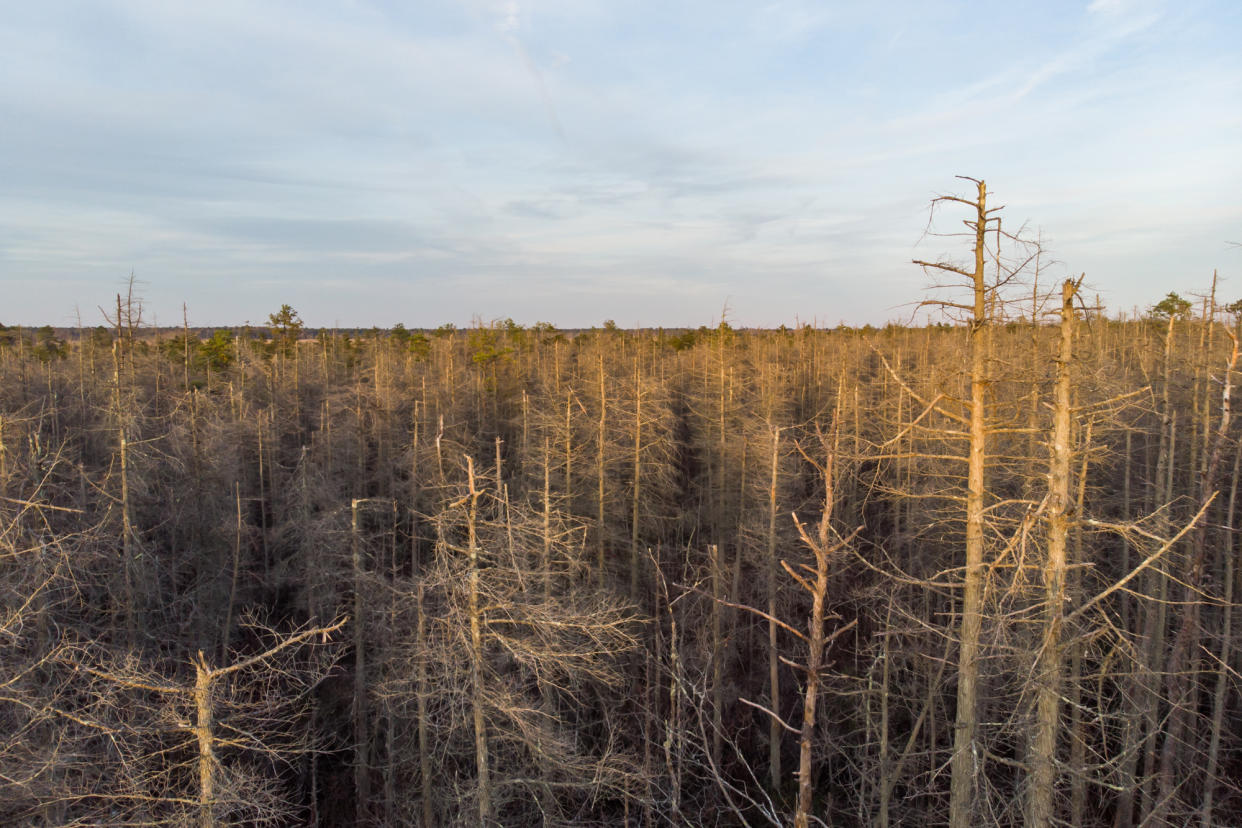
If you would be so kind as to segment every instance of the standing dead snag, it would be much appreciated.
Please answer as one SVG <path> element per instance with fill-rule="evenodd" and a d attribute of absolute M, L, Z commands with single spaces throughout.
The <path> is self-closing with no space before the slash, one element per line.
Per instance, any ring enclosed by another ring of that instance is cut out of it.
<path fill-rule="evenodd" d="M 353 498 L 350 507 L 350 551 L 353 586 L 354 619 L 353 630 L 354 666 L 354 695 L 352 712 L 353 720 L 354 753 L 355 818 L 358 823 L 365 822 L 370 798 L 370 778 L 371 772 L 369 750 L 372 741 L 368 693 L 370 685 L 366 648 L 368 637 L 366 590 L 366 570 L 360 530 L 359 507 L 374 503 L 385 503 L 395 509 L 395 501 L 379 498 L 359 499 Z"/>
<path fill-rule="evenodd" d="M 810 818 L 812 794 L 812 745 L 815 727 L 817 698 L 824 651 L 836 638 L 856 624 L 856 620 L 838 628 L 829 636 L 825 637 L 824 624 L 827 619 L 840 617 L 827 612 L 825 605 L 831 557 L 849 544 L 863 527 L 858 527 L 847 536 L 841 537 L 832 527 L 831 518 L 835 500 L 833 471 L 837 450 L 837 431 L 834 423 L 831 447 L 824 441 L 828 451 L 825 463 L 820 469 L 825 488 L 823 512 L 813 539 L 794 513 L 793 519 L 802 540 L 815 556 L 815 568 L 799 563 L 799 568 L 815 578 L 813 583 L 782 559 L 781 565 L 789 575 L 812 595 L 812 609 L 808 625 L 806 674 L 807 681 L 803 696 L 803 718 L 800 735 L 797 808 L 795 815 L 795 828 L 807 828 Z"/>
<path fill-rule="evenodd" d="M 473 459 L 467 455 L 468 492 L 469 508 L 467 520 L 469 565 L 468 572 L 468 618 L 470 627 L 472 700 L 472 719 L 474 732 L 477 781 L 477 801 L 479 825 L 486 826 L 491 818 L 488 747 L 482 682 L 483 656 L 479 599 L 479 548 L 477 531 L 478 523 L 478 504 L 481 493 L 476 484 Z"/>
<path fill-rule="evenodd" d="M 1071 413 L 1071 368 L 1073 357 L 1074 312 L 1073 301 L 1079 284 L 1067 279 L 1062 286 L 1061 337 L 1057 361 L 1052 443 L 1048 477 L 1047 508 L 1047 556 L 1044 569 L 1044 632 L 1035 670 L 1037 682 L 1035 728 L 1029 750 L 1030 781 L 1026 809 L 1026 825 L 1036 828 L 1052 824 L 1055 810 L 1056 752 L 1063 673 L 1062 635 L 1067 582 L 1067 540 L 1074 507 L 1069 498 L 1071 454 L 1070 440 Z"/>
<path fill-rule="evenodd" d="M 988 209 L 986 183 L 982 180 L 958 176 L 975 184 L 978 192 L 975 201 L 953 196 L 935 198 L 933 206 L 943 202 L 961 204 L 973 210 L 976 216 L 963 222 L 973 233 L 974 270 L 967 270 L 951 263 L 914 260 L 921 267 L 966 278 L 971 298 L 970 304 L 940 300 L 925 303 L 968 314 L 971 359 L 970 380 L 968 475 L 965 503 L 965 575 L 961 613 L 956 716 L 952 760 L 950 820 L 951 828 L 968 828 L 975 823 L 976 774 L 980 771 L 978 737 L 978 687 L 984 577 L 985 466 L 987 429 L 986 421 L 991 315 L 989 305 L 995 305 L 996 289 L 987 285 L 985 271 L 989 225 L 999 231 L 999 207 Z M 1021 269 L 1021 265 L 999 280 L 997 287 Z"/>
<path fill-rule="evenodd" d="M 1233 640 L 1234 597 L 1237 592 L 1235 581 L 1235 558 L 1237 550 L 1234 522 L 1235 507 L 1237 501 L 1239 473 L 1242 468 L 1242 451 L 1235 450 L 1225 524 L 1222 528 L 1221 545 L 1225 562 L 1223 577 L 1224 584 L 1222 632 L 1219 647 L 1219 655 L 1213 655 L 1217 663 L 1207 761 L 1200 819 L 1201 828 L 1211 828 L 1214 817 L 1214 805 L 1220 756 L 1222 731 L 1225 723 L 1229 667 Z"/>
<path fill-rule="evenodd" d="M 636 798 L 644 780 L 632 757 L 611 740 L 602 744 L 578 739 L 574 730 L 586 717 L 572 708 L 575 700 L 625 685 L 621 666 L 638 645 L 639 617 L 613 597 L 582 585 L 595 577 L 582 553 L 590 526 L 553 508 L 507 499 L 485 483 L 491 472 L 464 455 L 465 474 L 432 519 L 438 533 L 435 553 L 408 588 L 406 611 L 418 613 L 412 624 L 398 624 L 396 651 L 412 666 L 393 670 L 384 690 L 396 708 L 413 701 L 421 719 L 431 722 L 417 758 L 442 756 L 436 788 L 462 821 L 480 825 L 507 824 L 515 808 L 537 807 L 548 824 L 575 824 L 573 815 Z M 430 809 L 424 797 L 424 815 L 447 819 L 439 805 Z M 539 561 L 544 571 L 530 569 L 531 561 Z"/>
<path fill-rule="evenodd" d="M 1209 828 L 1213 823 L 1218 769 L 1220 765 L 1221 739 L 1227 704 L 1231 652 L 1235 646 L 1233 640 L 1235 597 L 1239 592 L 1236 573 L 1237 539 L 1235 532 L 1235 507 L 1237 502 L 1239 474 L 1242 469 L 1242 447 L 1235 445 L 1233 466 L 1230 478 L 1230 489 L 1221 536 L 1220 547 L 1224 561 L 1223 578 L 1224 590 L 1219 655 L 1213 654 L 1216 663 L 1209 742 L 1200 820 L 1201 828 Z M 1237 315 L 1239 305 L 1235 303 L 1228 309 L 1235 313 L 1235 331 L 1227 331 L 1236 353 L 1239 333 L 1242 329 L 1242 316 Z M 1225 376 L 1226 389 L 1231 389 L 1231 373 Z M 1229 394 L 1224 394 L 1224 401 L 1229 402 Z"/>
<path fill-rule="evenodd" d="M 116 793 L 91 792 L 109 807 L 109 821 L 129 812 L 155 821 L 146 824 L 194 824 L 201 828 L 220 826 L 222 813 L 229 809 L 245 810 L 254 821 L 275 821 L 287 816 L 273 796 L 268 780 L 250 779 L 242 768 L 223 769 L 219 754 L 223 749 L 238 749 L 267 756 L 271 760 L 288 760 L 289 752 L 301 749 L 290 746 L 280 727 L 287 723 L 275 708 L 288 704 L 288 688 L 265 687 L 266 678 L 257 678 L 254 695 L 261 701 L 253 723 L 241 728 L 222 722 L 221 707 L 237 706 L 240 686 L 232 686 L 224 699 L 219 690 L 225 678 L 235 683 L 237 674 L 263 667 L 269 676 L 289 678 L 296 675 L 285 654 L 292 648 L 309 643 L 327 643 L 331 634 L 342 628 L 348 619 L 342 618 L 327 626 L 310 628 L 278 637 L 268 649 L 227 666 L 212 668 L 201 650 L 193 660 L 195 676 L 192 684 L 168 682 L 131 666 L 97 667 L 82 653 L 67 652 L 60 658 L 99 682 L 89 695 L 102 700 L 102 707 L 114 713 L 124 710 L 124 716 L 110 727 L 112 742 L 133 774 L 141 774 L 147 790 L 163 790 L 156 798 L 126 787 L 139 777 L 124 780 Z M 189 733 L 196 747 L 194 770 L 197 781 L 192 794 L 179 792 L 189 787 L 188 780 L 170 779 L 156 787 L 154 781 L 171 770 L 160 760 L 148 771 L 143 770 L 153 759 L 148 728 L 165 729 L 168 712 L 148 705 L 150 696 L 171 701 L 175 730 Z M 134 694 L 134 702 L 118 705 L 114 694 Z M 316 681 L 322 673 L 314 669 L 302 683 Z M 192 710 L 192 718 L 183 716 L 182 709 Z"/>
<path fill-rule="evenodd" d="M 836 638 L 856 626 L 857 620 L 836 628 L 831 634 L 825 634 L 825 621 L 841 617 L 829 612 L 826 606 L 830 563 L 835 554 L 848 547 L 863 527 L 859 526 L 848 535 L 842 536 L 832 525 L 832 514 L 835 503 L 834 473 L 837 451 L 837 432 L 834 424 L 831 442 L 819 435 L 826 452 L 826 460 L 822 466 L 803 453 L 803 457 L 819 470 L 824 484 L 823 510 L 813 538 L 794 512 L 793 521 L 803 542 L 815 556 L 815 566 L 799 563 L 796 568 L 783 559 L 780 566 L 811 595 L 812 607 L 805 634 L 772 614 L 747 606 L 723 602 L 730 606 L 748 611 L 768 620 L 773 630 L 778 626 L 807 644 L 806 664 L 799 665 L 781 658 L 788 664 L 806 672 L 807 678 L 803 694 L 803 719 L 799 730 L 782 720 L 777 712 L 744 699 L 738 701 L 767 713 L 776 726 L 799 735 L 798 795 L 794 824 L 796 828 L 808 828 L 811 819 L 813 746 L 820 678 L 824 663 L 824 651 Z"/>
<path fill-rule="evenodd" d="M 354 759 L 355 815 L 359 822 L 363 821 L 369 799 L 369 771 L 367 759 L 369 740 L 367 729 L 368 716 L 365 647 L 366 630 L 362 584 L 362 564 L 359 544 L 358 515 L 359 500 L 354 498 L 351 502 L 351 557 L 354 585 L 354 657 L 355 689 L 353 703 L 353 717 L 355 754 Z"/>
<path fill-rule="evenodd" d="M 133 357 L 132 351 L 125 348 L 126 337 L 122 319 L 133 325 L 132 310 L 128 315 L 123 308 L 121 296 L 116 294 L 117 307 L 115 319 L 116 337 L 112 345 L 113 365 L 113 416 L 118 439 L 118 452 L 120 478 L 121 533 L 122 537 L 123 607 L 127 640 L 132 645 L 137 639 L 137 615 L 134 580 L 135 558 L 134 544 L 135 536 L 132 518 L 132 502 L 130 494 L 130 468 L 131 462 L 128 431 L 129 427 L 127 410 L 129 401 L 126 397 L 132 395 Z M 123 374 L 127 357 L 130 363 L 129 371 L 131 380 L 128 394 L 123 391 Z M 132 347 L 132 327 L 129 340 Z"/>
<path fill-rule="evenodd" d="M 780 454 L 780 428 L 772 426 L 771 476 L 768 492 L 767 567 L 767 611 L 769 619 L 768 638 L 768 679 L 771 709 L 775 712 L 770 723 L 769 742 L 769 761 L 770 781 L 774 790 L 779 790 L 781 782 L 781 743 L 779 677 L 779 658 L 777 648 L 777 626 L 775 620 L 777 596 L 776 579 L 776 508 L 779 458 Z"/>
<path fill-rule="evenodd" d="M 329 635 L 342 627 L 348 619 L 341 618 L 332 625 L 304 630 L 283 638 L 261 653 L 226 667 L 211 668 L 200 650 L 197 657 L 194 696 L 198 714 L 195 731 L 199 747 L 199 776 L 200 782 L 199 821 L 202 828 L 209 828 L 217 823 L 214 816 L 215 796 L 214 790 L 215 746 L 223 740 L 214 735 L 212 727 L 213 717 L 212 692 L 219 681 L 229 675 L 255 666 L 266 665 L 283 651 L 317 637 L 322 641 L 327 641 Z"/>

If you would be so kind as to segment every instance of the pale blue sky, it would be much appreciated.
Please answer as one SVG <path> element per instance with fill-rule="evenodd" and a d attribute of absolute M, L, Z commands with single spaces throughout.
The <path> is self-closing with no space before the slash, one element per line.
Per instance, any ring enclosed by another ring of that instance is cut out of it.
<path fill-rule="evenodd" d="M 0 322 L 69 324 L 78 307 L 89 324 L 133 270 L 145 298 L 148 322 L 179 323 L 183 300 L 193 325 L 258 321 L 287 301 L 312 325 L 430 325 L 507 317 L 526 323 L 694 326 L 715 321 L 727 302 L 734 325 L 905 320 L 928 281 L 909 259 L 937 257 L 948 247 L 922 238 L 930 197 L 955 190 L 954 174 L 986 177 L 1012 228 L 1025 221 L 1068 272 L 1082 272 L 1112 310 L 1149 305 L 1169 290 L 1204 290 L 1218 267 L 1225 299 L 1242 297 L 1242 214 L 1242 5 L 1234 0 L 1104 0 L 1044 3 L 565 0 L 378 2 L 102 0 L 8 3 L 0 28 Z"/>

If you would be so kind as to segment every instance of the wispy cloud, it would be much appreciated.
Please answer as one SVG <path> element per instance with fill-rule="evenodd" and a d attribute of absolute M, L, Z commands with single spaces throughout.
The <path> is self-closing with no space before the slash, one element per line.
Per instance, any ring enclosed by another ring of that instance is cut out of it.
<path fill-rule="evenodd" d="M 1111 15 L 1120 14 L 1124 9 L 1126 5 L 1125 0 L 1092 0 L 1087 7 L 1088 12 L 1094 14 L 1102 14 Z"/>
<path fill-rule="evenodd" d="M 1221 0 L 1195 0 L 1167 9 L 1152 0 L 1065 0 L 1036 15 L 1001 6 L 982 18 L 955 4 L 736 3 L 576 0 L 433 0 L 419 4 L 316 6 L 286 0 L 258 5 L 236 0 L 186 6 L 149 0 L 103 0 L 68 16 L 55 1 L 15 6 L 0 27 L 0 109 L 6 116 L 0 135 L 0 277 L 24 300 L 4 310 L 32 322 L 64 315 L 65 291 L 95 284 L 104 295 L 133 267 L 171 319 L 183 300 L 216 322 L 239 312 L 255 318 L 288 300 L 308 319 L 367 324 L 465 322 L 476 312 L 581 325 L 612 317 L 661 325 L 709 318 L 728 295 L 740 323 L 786 323 L 796 313 L 882 323 L 903 293 L 917 297 L 922 275 L 904 264 L 925 223 L 925 200 L 961 173 L 986 175 L 1016 215 L 1046 228 L 1060 258 L 1090 269 L 1106 290 L 1114 273 L 1118 303 L 1168 286 L 1157 250 L 1177 251 L 1183 274 L 1211 268 L 1203 238 L 1236 236 L 1242 89 L 1239 11 Z"/>

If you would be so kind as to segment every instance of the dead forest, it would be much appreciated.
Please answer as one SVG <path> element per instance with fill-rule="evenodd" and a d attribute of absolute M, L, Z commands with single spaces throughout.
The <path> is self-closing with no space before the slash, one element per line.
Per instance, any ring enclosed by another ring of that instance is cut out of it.
<path fill-rule="evenodd" d="M 0 825 L 606 826 L 1232 825 L 1242 811 L 1241 655 L 1237 639 L 1239 430 L 1231 411 L 1242 307 L 1217 296 L 1212 274 L 1135 316 L 1102 309 L 1076 280 L 1042 274 L 1039 248 L 1000 231 L 981 182 L 976 193 L 937 204 L 946 225 L 966 218 L 967 236 L 943 240 L 947 257 L 923 262 L 940 322 L 925 327 L 742 329 L 564 331 L 503 321 L 429 331 L 309 332 L 289 305 L 260 327 L 197 332 L 148 327 L 138 297 L 124 294 L 74 337 L 10 328 L 0 331 Z"/>

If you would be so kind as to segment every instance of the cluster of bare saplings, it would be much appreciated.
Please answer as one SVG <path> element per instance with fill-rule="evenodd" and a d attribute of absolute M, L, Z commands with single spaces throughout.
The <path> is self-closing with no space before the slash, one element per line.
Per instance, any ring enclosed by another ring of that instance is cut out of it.
<path fill-rule="evenodd" d="M 107 310 L 105 324 L 67 342 L 6 329 L 0 360 L 0 823 L 7 825 L 755 825 L 1224 825 L 1242 813 L 1242 727 L 1235 622 L 1239 449 L 1230 409 L 1241 308 L 1170 296 L 1136 319 L 1113 318 L 1081 301 L 1077 280 L 1043 289 L 1040 248 L 1006 232 L 979 182 L 968 195 L 937 200 L 935 222 L 966 220 L 959 257 L 918 262 L 941 283 L 933 296 L 946 321 L 925 328 L 748 330 L 558 332 L 549 325 L 311 335 L 287 306 L 262 330 L 221 330 L 211 337 L 146 327 L 132 295 Z"/>

